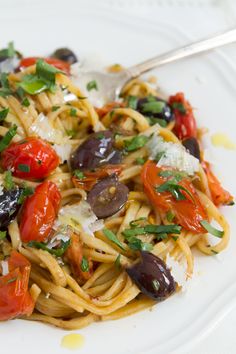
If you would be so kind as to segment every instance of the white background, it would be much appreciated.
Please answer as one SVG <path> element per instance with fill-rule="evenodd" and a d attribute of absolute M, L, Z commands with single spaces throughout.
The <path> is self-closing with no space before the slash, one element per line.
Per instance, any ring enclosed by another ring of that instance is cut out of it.
<path fill-rule="evenodd" d="M 160 21 L 173 24 L 176 23 L 188 34 L 196 39 L 202 38 L 215 32 L 236 26 L 236 0 L 99 0 L 77 0 L 77 1 L 94 8 L 117 9 L 122 13 L 142 18 L 149 19 L 156 22 Z M 211 333 L 192 350 L 191 354 L 236 354 L 236 309 L 232 311 L 225 316 Z M 12 0 L 0 0 L 0 11 L 7 15 L 11 10 Z M 236 44 L 223 49 L 224 53 L 232 59 L 236 63 Z M 20 0 L 26 11 L 29 4 L 33 6 L 34 0 Z M 1 33 L 1 40 L 5 45 L 4 33 Z M 63 2 L 66 8 L 66 0 L 58 2 L 63 6 Z M 232 117 L 236 120 L 236 112 L 232 112 Z M 65 11 L 73 11 L 73 9 L 65 9 Z M 45 8 L 46 12 L 46 2 L 43 1 Z M 190 354 L 189 352 L 182 354 Z M 236 238 L 236 235 L 231 236 Z"/>

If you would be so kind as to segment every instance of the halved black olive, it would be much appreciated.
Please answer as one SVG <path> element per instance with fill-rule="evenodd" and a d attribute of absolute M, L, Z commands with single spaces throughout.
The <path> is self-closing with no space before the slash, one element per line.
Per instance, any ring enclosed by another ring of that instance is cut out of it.
<path fill-rule="evenodd" d="M 185 146 L 185 147 L 189 153 L 195 157 L 200 160 L 200 149 L 199 144 L 196 138 L 192 137 L 190 138 L 186 138 L 186 139 L 182 141 L 183 146 Z"/>
<path fill-rule="evenodd" d="M 137 110 L 142 114 L 145 116 L 150 117 L 155 121 L 155 118 L 161 119 L 168 123 L 173 120 L 174 120 L 174 115 L 170 106 L 167 102 L 160 98 L 155 96 L 147 96 L 149 97 L 142 98 L 138 100 L 137 106 Z"/>
<path fill-rule="evenodd" d="M 151 253 L 142 251 L 141 254 L 141 261 L 126 269 L 127 272 L 130 277 L 136 284 L 139 288 L 143 294 L 157 301 L 161 301 L 168 297 L 174 292 L 176 288 L 176 284 L 169 270 L 164 262 L 160 258 L 156 256 Z"/>
<path fill-rule="evenodd" d="M 12 190 L 8 191 L 4 191 L 2 195 L 0 195 L 0 229 L 5 228 L 9 225 L 11 221 L 15 218 L 21 206 L 18 202 L 19 198 L 20 197 L 22 193 L 22 189 L 17 188 L 17 189 Z"/>
<path fill-rule="evenodd" d="M 78 62 L 78 60 L 76 56 L 73 51 L 67 48 L 60 48 L 56 50 L 55 50 L 51 57 L 59 59 L 64 61 L 70 64 L 72 64 Z"/>
<path fill-rule="evenodd" d="M 93 211 L 99 219 L 108 217 L 114 214 L 120 210 L 124 205 L 127 202 L 129 190 L 127 186 L 119 182 L 115 176 L 111 176 L 101 180 L 97 183 L 95 185 L 91 190 L 88 195 L 87 201 L 90 204 Z"/>
<path fill-rule="evenodd" d="M 93 134 L 74 151 L 70 159 L 70 163 L 72 170 L 77 169 L 85 170 L 89 170 L 94 169 L 105 164 L 119 164 L 121 161 L 121 152 L 117 150 L 113 147 L 114 141 L 113 135 L 111 131 L 107 130 L 106 131 L 102 131 Z"/>

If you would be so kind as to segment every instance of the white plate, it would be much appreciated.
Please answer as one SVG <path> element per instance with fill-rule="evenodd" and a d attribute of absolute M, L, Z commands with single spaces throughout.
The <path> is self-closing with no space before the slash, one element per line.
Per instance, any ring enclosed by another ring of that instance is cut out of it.
<path fill-rule="evenodd" d="M 68 46 L 74 49 L 80 57 L 84 57 L 91 52 L 106 59 L 107 63 L 119 62 L 125 65 L 129 65 L 187 42 L 188 38 L 175 26 L 145 21 L 125 16 L 118 12 L 110 12 L 87 10 L 78 2 L 70 1 L 33 1 L 25 0 L 21 2 L 10 0 L 1 6 L 0 21 L 1 45 L 13 39 L 18 48 L 27 55 L 45 55 L 60 46 Z M 236 241 L 234 234 L 236 230 L 235 207 L 222 210 L 231 224 L 232 238 L 228 249 L 219 256 L 209 257 L 196 253 L 195 266 L 197 274 L 187 293 L 175 295 L 168 300 L 155 306 L 152 311 L 145 311 L 138 314 L 118 321 L 98 323 L 79 331 L 85 338 L 85 345 L 79 352 L 83 354 L 149 354 L 182 353 L 203 337 L 233 306 L 236 296 L 236 259 L 235 255 Z M 196 109 L 196 114 L 199 124 L 208 126 L 212 132 L 226 132 L 236 142 L 236 122 L 235 118 L 236 106 L 235 96 L 236 86 L 236 71 L 227 59 L 217 51 L 197 58 L 186 60 L 162 68 L 157 71 L 159 85 L 167 92 L 184 91 Z M 55 354 L 66 353 L 68 349 L 60 348 L 60 342 L 65 332 L 49 326 L 38 323 L 15 320 L 0 324 L 1 353 L 8 354 L 33 354 Z M 216 167 L 226 187 L 236 196 L 235 177 L 235 152 L 215 148 Z"/>

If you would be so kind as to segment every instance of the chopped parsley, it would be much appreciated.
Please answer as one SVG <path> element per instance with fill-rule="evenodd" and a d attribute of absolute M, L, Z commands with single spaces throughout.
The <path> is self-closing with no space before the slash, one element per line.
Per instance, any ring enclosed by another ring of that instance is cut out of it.
<path fill-rule="evenodd" d="M 94 90 L 98 90 L 97 82 L 95 80 L 91 80 L 93 81 L 88 82 L 86 87 L 88 91 Z"/>
<path fill-rule="evenodd" d="M 6 238 L 6 233 L 7 235 L 6 231 L 0 231 L 0 240 L 2 240 Z"/>
<path fill-rule="evenodd" d="M 175 217 L 175 215 L 172 211 L 168 211 L 166 215 L 166 218 L 168 222 L 172 222 Z"/>
<path fill-rule="evenodd" d="M 18 85 L 20 87 L 27 93 L 31 95 L 35 95 L 47 90 L 50 90 L 52 93 L 55 92 L 56 86 L 55 82 L 57 73 L 63 73 L 62 71 L 47 63 L 42 59 L 38 59 L 36 63 L 36 70 L 35 74 L 29 74 L 24 76 L 22 80 Z"/>
<path fill-rule="evenodd" d="M 18 166 L 18 170 L 21 170 L 19 171 L 29 173 L 30 171 L 30 166 L 26 164 L 19 164 Z"/>
<path fill-rule="evenodd" d="M 7 282 L 7 284 L 14 282 L 17 280 L 17 277 L 16 277 L 9 279 Z"/>
<path fill-rule="evenodd" d="M 33 188 L 28 186 L 24 186 L 24 187 L 20 196 L 18 200 L 18 204 L 23 204 L 23 203 L 27 197 L 34 194 L 34 190 Z"/>
<path fill-rule="evenodd" d="M 179 102 L 175 102 L 172 104 L 172 108 L 176 109 L 182 114 L 186 114 L 186 109 L 183 104 L 184 103 Z"/>
<path fill-rule="evenodd" d="M 0 111 L 0 122 L 4 121 L 7 116 L 9 112 L 9 108 L 6 108 Z"/>
<path fill-rule="evenodd" d="M 65 252 L 69 246 L 70 244 L 70 239 L 67 241 L 65 241 L 61 240 L 61 243 L 60 248 L 54 248 L 56 249 L 50 248 L 48 248 L 46 243 L 42 242 L 34 241 L 30 241 L 28 244 L 28 246 L 33 248 L 42 249 L 50 253 L 51 254 L 55 255 L 57 257 L 61 257 Z"/>
<path fill-rule="evenodd" d="M 121 264 L 120 260 L 121 258 L 121 254 L 119 254 L 116 259 L 115 262 L 115 264 L 116 268 L 120 269 L 121 268 Z"/>
<path fill-rule="evenodd" d="M 0 57 L 2 58 L 6 57 L 7 58 L 15 57 L 14 56 L 16 53 L 14 48 L 14 44 L 13 42 L 9 42 L 8 45 L 8 47 L 4 49 L 0 50 Z"/>
<path fill-rule="evenodd" d="M 52 112 L 54 112 L 58 110 L 59 108 L 60 110 L 60 106 L 52 106 Z"/>
<path fill-rule="evenodd" d="M 127 106 L 132 109 L 135 110 L 137 109 L 138 99 L 136 96 L 128 96 L 127 101 Z"/>
<path fill-rule="evenodd" d="M 130 140 L 126 140 L 125 143 L 125 150 L 128 152 L 135 151 L 144 146 L 146 146 L 145 145 L 149 139 L 150 138 L 144 135 L 139 135 L 134 137 Z"/>
<path fill-rule="evenodd" d="M 117 237 L 112 231 L 107 229 L 103 229 L 103 232 L 106 237 L 111 241 L 114 243 L 123 250 L 124 250 L 124 248 L 122 244 Z"/>
<path fill-rule="evenodd" d="M 15 185 L 12 178 L 12 173 L 9 169 L 8 171 L 4 172 L 4 178 L 3 183 L 4 187 L 8 190 L 10 190 L 14 189 Z"/>
<path fill-rule="evenodd" d="M 146 162 L 146 158 L 143 158 L 140 157 L 136 158 L 135 162 L 136 160 L 136 164 L 141 165 L 142 165 Z"/>
<path fill-rule="evenodd" d="M 75 108 L 71 108 L 70 112 L 70 116 L 75 117 L 77 116 L 77 110 Z"/>
<path fill-rule="evenodd" d="M 25 107 L 29 107 L 30 106 L 30 102 L 28 98 L 26 97 L 25 97 L 22 102 L 22 105 Z"/>
<path fill-rule="evenodd" d="M 80 267 L 81 267 L 82 272 L 88 272 L 89 270 L 89 263 L 87 258 L 83 256 L 82 259 Z"/>
<path fill-rule="evenodd" d="M 213 227 L 213 226 L 209 224 L 207 220 L 201 220 L 200 223 L 205 230 L 214 236 L 219 237 L 217 238 L 222 238 L 224 234 L 224 231 L 219 230 Z"/>
<path fill-rule="evenodd" d="M 17 130 L 17 126 L 14 124 L 8 131 L 4 136 L 0 142 L 0 152 L 1 152 L 7 148 L 7 147 L 10 143 L 13 138 L 16 134 Z"/>
<path fill-rule="evenodd" d="M 76 169 L 75 171 L 74 169 L 73 175 L 79 179 L 81 180 L 85 178 L 86 178 L 83 172 L 78 169 Z"/>
<path fill-rule="evenodd" d="M 71 137 L 72 138 L 74 138 L 76 136 L 77 132 L 76 130 L 70 129 L 72 130 L 68 130 L 66 131 L 67 135 Z"/>

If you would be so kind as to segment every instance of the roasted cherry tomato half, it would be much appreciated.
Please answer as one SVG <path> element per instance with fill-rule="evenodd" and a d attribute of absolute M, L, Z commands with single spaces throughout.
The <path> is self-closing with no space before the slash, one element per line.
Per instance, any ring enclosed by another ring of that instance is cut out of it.
<path fill-rule="evenodd" d="M 20 232 L 22 242 L 37 241 L 45 241 L 49 235 L 52 229 L 52 227 L 57 215 L 61 198 L 60 193 L 56 185 L 53 182 L 47 181 L 36 187 L 35 192 L 32 196 L 28 197 L 23 207 L 22 215 L 20 225 Z"/>
<path fill-rule="evenodd" d="M 9 273 L 0 277 L 0 320 L 7 320 L 15 318 L 19 316 L 25 315 L 29 315 L 33 312 L 34 306 L 34 302 L 28 290 L 28 285 L 31 266 L 28 260 L 22 255 L 15 251 L 12 251 L 8 262 Z"/>
<path fill-rule="evenodd" d="M 174 111 L 175 121 L 174 131 L 178 138 L 182 140 L 183 139 L 192 137 L 196 138 L 197 134 L 197 130 L 195 116 L 194 118 L 192 106 L 190 104 L 185 98 L 183 93 L 177 93 L 176 95 L 172 96 L 170 96 L 169 103 L 173 110 Z"/>
<path fill-rule="evenodd" d="M 221 186 L 220 182 L 217 178 L 212 171 L 209 163 L 204 161 L 201 163 L 206 174 L 208 182 L 208 185 L 210 190 L 213 203 L 217 206 L 224 205 L 233 205 L 234 203 L 233 196 L 226 190 Z"/>
<path fill-rule="evenodd" d="M 181 192 L 185 198 L 184 200 L 177 200 L 169 191 L 161 192 L 157 192 L 155 189 L 172 177 L 165 178 L 159 175 L 160 172 L 167 170 L 173 170 L 170 168 L 162 167 L 158 167 L 155 162 L 149 160 L 145 164 L 142 171 L 141 178 L 144 186 L 144 190 L 147 196 L 155 208 L 160 212 L 165 212 L 172 211 L 178 223 L 184 228 L 195 233 L 206 232 L 199 222 L 202 220 L 208 220 L 207 214 L 202 204 L 194 187 L 189 179 L 185 177 L 181 179 L 178 183 L 182 187 Z"/>
<path fill-rule="evenodd" d="M 49 64 L 66 73 L 66 74 L 70 74 L 70 64 L 66 62 L 59 59 L 53 58 L 41 58 L 43 59 Z M 38 59 L 42 59 L 39 57 L 27 57 L 29 58 L 24 58 L 20 61 L 19 66 L 20 69 L 22 69 L 26 68 L 35 64 Z"/>
<path fill-rule="evenodd" d="M 2 166 L 5 170 L 12 169 L 14 176 L 25 179 L 41 179 L 47 177 L 59 164 L 59 158 L 54 150 L 50 144 L 38 138 L 34 137 L 29 137 L 11 145 L 3 151 L 2 156 Z"/>
<path fill-rule="evenodd" d="M 85 258 L 86 266 L 84 267 L 82 266 L 83 258 L 83 250 L 82 246 L 83 246 L 82 242 L 77 234 L 72 234 L 71 237 L 70 241 L 70 245 L 67 250 L 65 254 L 65 257 L 70 265 L 73 273 L 79 282 L 82 281 L 87 280 L 92 276 L 93 270 L 93 262 L 89 259 Z"/>

